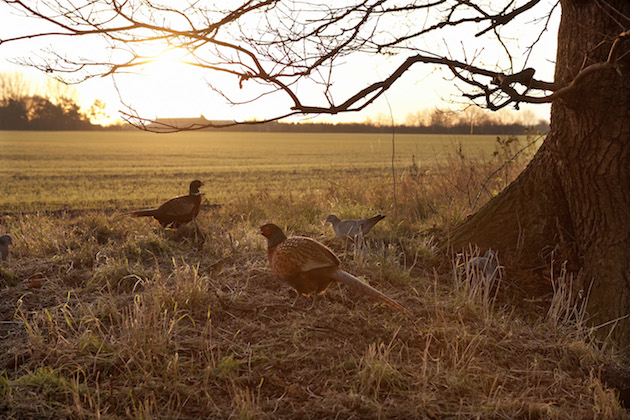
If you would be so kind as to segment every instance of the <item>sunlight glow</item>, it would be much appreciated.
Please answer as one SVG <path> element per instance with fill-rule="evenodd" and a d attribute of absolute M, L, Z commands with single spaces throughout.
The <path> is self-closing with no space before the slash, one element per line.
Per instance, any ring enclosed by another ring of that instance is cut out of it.
<path fill-rule="evenodd" d="M 203 115 L 208 119 L 241 121 L 274 117 L 282 113 L 292 105 L 287 97 L 265 97 L 253 103 L 231 107 L 223 97 L 208 87 L 208 81 L 236 101 L 257 96 L 255 83 L 245 83 L 233 76 L 201 69 L 185 62 L 195 62 L 189 51 L 158 41 L 141 45 L 135 44 L 129 48 L 137 48 L 138 60 L 142 64 L 112 77 L 91 79 L 76 86 L 81 94 L 81 107 L 88 109 L 97 98 L 106 104 L 105 113 L 115 117 L 119 111 L 135 111 L 145 118 L 197 117 Z M 362 112 L 314 117 L 295 117 L 334 122 L 351 121 L 365 121 L 366 117 L 392 119 L 401 123 L 408 114 L 432 107 L 460 107 L 468 104 L 453 85 L 452 75 L 448 70 L 420 66 L 406 73 L 384 95 Z M 336 70 L 334 100 L 338 104 L 353 94 L 361 83 L 378 80 L 388 74 L 406 57 L 400 56 L 376 61 L 359 55 L 355 55 Z M 6 4 L 0 3 L 0 38 L 38 32 L 36 25 L 46 25 L 14 14 Z M 5 60 L 27 55 L 52 45 L 52 37 L 2 45 L 0 52 L 0 70 L 25 70 L 10 64 Z M 473 45 L 471 52 L 481 64 L 493 66 L 502 56 L 502 50 L 483 44 Z M 107 50 L 93 44 L 77 44 L 80 40 L 61 37 L 54 39 L 55 52 L 71 47 L 97 53 Z M 548 57 L 541 56 L 541 61 L 528 60 L 526 65 L 536 68 L 536 76 L 542 80 L 553 80 L 554 64 Z M 319 100 L 322 94 L 318 86 L 303 82 L 295 86 L 302 96 Z M 516 24 L 504 35 L 514 42 L 528 46 L 528 42 L 520 31 L 526 26 Z M 549 117 L 549 105 L 524 105 L 523 109 L 530 109 L 539 116 Z M 555 38 L 551 36 L 543 42 L 547 51 L 555 51 Z M 442 43 L 453 48 L 452 54 L 458 53 L 456 45 L 436 38 L 439 47 Z M 547 33 L 553 35 L 558 19 L 557 13 Z M 452 52 L 448 49 L 440 52 L 448 56 Z M 118 52 L 130 54 L 123 48 Z M 514 59 L 525 60 L 526 56 Z"/>
<path fill-rule="evenodd" d="M 160 79 L 165 78 L 172 77 L 179 74 L 180 76 L 189 70 L 189 65 L 185 64 L 185 57 L 188 52 L 183 52 L 179 49 L 175 48 L 166 48 L 157 54 L 146 58 L 150 62 L 141 66 L 141 72 L 146 75 Z"/>
<path fill-rule="evenodd" d="M 203 73 L 192 65 L 187 62 L 188 52 L 184 50 L 167 46 L 152 45 L 147 47 L 145 52 L 139 57 L 138 62 L 143 64 L 133 68 L 129 74 L 119 74 L 114 78 L 124 104 L 150 118 L 167 117 L 196 117 L 205 113 L 209 113 L 209 118 L 215 118 L 216 110 L 221 107 L 205 82 Z"/>

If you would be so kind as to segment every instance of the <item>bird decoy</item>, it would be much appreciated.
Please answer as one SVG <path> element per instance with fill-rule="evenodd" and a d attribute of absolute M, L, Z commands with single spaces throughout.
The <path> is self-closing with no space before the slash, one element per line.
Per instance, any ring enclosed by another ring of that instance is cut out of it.
<path fill-rule="evenodd" d="M 195 180 L 190 183 L 188 195 L 172 198 L 156 208 L 145 209 L 132 212 L 131 215 L 135 217 L 153 217 L 164 227 L 179 228 L 180 226 L 189 222 L 196 218 L 199 213 L 202 195 L 198 189 L 204 184 L 199 180 Z"/>
<path fill-rule="evenodd" d="M 332 283 L 342 283 L 363 294 L 375 298 L 391 308 L 411 317 L 410 313 L 402 306 L 381 292 L 365 283 L 356 277 L 340 268 L 340 260 L 330 249 L 321 243 L 309 237 L 295 236 L 287 238 L 281 229 L 276 224 L 266 224 L 260 227 L 260 233 L 267 238 L 267 254 L 271 270 L 277 278 L 293 287 L 299 294 L 307 296 L 323 294 Z"/>
<path fill-rule="evenodd" d="M 361 234 L 366 235 L 373 227 L 377 223 L 386 217 L 382 215 L 378 215 L 370 218 L 360 219 L 347 219 L 341 220 L 336 216 L 331 214 L 326 217 L 325 222 L 330 222 L 337 237 L 344 239 L 348 238 L 353 239 Z"/>
<path fill-rule="evenodd" d="M 470 269 L 484 276 L 488 279 L 493 279 L 499 275 L 499 270 L 498 251 L 490 249 L 488 249 L 483 256 L 472 257 L 469 261 L 469 265 Z"/>
<path fill-rule="evenodd" d="M 8 259 L 9 255 L 9 245 L 13 244 L 12 243 L 12 239 L 11 236 L 5 234 L 5 235 L 0 236 L 0 261 L 4 261 Z"/>

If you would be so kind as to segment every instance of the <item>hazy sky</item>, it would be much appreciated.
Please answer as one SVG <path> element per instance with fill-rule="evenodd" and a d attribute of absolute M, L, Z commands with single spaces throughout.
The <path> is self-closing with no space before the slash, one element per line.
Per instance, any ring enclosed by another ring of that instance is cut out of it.
<path fill-rule="evenodd" d="M 173 55 L 166 54 L 157 62 L 140 69 L 141 74 L 116 76 L 117 93 L 112 77 L 93 79 L 77 86 L 82 104 L 87 107 L 97 98 L 104 100 L 108 105 L 108 112 L 116 114 L 119 109 L 123 109 L 118 92 L 122 94 L 123 101 L 147 117 L 185 117 L 203 115 L 210 119 L 239 119 L 269 116 L 260 110 L 270 111 L 274 104 L 260 104 L 236 109 L 225 104 L 223 100 L 207 88 L 204 79 L 205 74 L 179 63 Z M 403 123 L 406 115 L 425 108 L 455 106 L 448 101 L 463 101 L 451 83 L 443 78 L 451 76 L 450 71 L 418 64 L 409 71 L 382 97 L 361 113 L 350 113 L 326 118 L 330 121 L 363 121 L 369 116 L 390 115 L 390 108 L 396 122 Z M 78 48 L 99 48 L 78 39 L 56 37 L 17 42 L 0 45 L 0 71 L 24 70 L 36 79 L 42 80 L 46 77 L 34 70 L 14 65 L 8 61 L 13 58 L 29 57 L 43 48 L 58 50 L 67 49 L 71 42 Z M 363 78 L 367 82 L 374 82 L 378 76 L 384 77 L 405 58 L 401 57 L 382 58 L 369 60 L 357 57 L 337 78 L 338 84 Z M 0 2 L 0 38 L 36 33 L 44 27 L 38 21 L 15 15 L 6 4 Z M 553 59 L 555 55 L 558 12 L 551 28 L 541 45 L 546 49 L 538 61 L 531 60 L 528 65 L 537 68 L 536 78 L 551 81 L 553 73 Z M 530 109 L 542 118 L 549 119 L 549 105 L 530 106 L 524 105 L 520 109 Z M 226 85 L 233 84 L 237 89 L 237 80 L 226 80 Z M 518 33 L 514 39 L 518 43 Z M 485 45 L 478 48 L 491 48 Z"/>

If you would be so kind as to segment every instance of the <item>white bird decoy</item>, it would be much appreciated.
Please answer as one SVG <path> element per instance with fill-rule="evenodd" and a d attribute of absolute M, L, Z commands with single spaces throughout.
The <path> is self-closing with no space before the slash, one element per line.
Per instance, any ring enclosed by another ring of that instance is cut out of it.
<path fill-rule="evenodd" d="M 347 219 L 341 220 L 336 216 L 331 214 L 326 217 L 325 222 L 330 222 L 332 225 L 335 232 L 336 236 L 342 239 L 348 239 L 346 238 L 354 239 L 360 234 L 366 235 L 375 225 L 386 216 L 378 215 L 370 218 L 360 219 Z"/>
<path fill-rule="evenodd" d="M 499 275 L 500 267 L 498 257 L 498 251 L 488 249 L 483 256 L 479 256 L 471 258 L 468 263 L 471 270 L 473 270 L 483 275 L 488 279 L 497 277 Z"/>

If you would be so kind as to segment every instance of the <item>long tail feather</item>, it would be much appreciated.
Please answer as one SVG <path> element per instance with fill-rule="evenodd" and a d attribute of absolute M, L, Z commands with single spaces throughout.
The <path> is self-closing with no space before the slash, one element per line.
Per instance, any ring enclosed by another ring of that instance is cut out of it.
<path fill-rule="evenodd" d="M 350 287 L 359 292 L 374 298 L 393 309 L 407 316 L 411 319 L 414 317 L 402 306 L 381 292 L 367 284 L 351 274 L 341 269 L 338 269 L 330 275 L 333 279 Z"/>
<path fill-rule="evenodd" d="M 153 216 L 156 209 L 155 208 L 151 208 L 149 209 L 144 209 L 131 212 L 130 215 L 134 217 L 149 217 Z"/>

